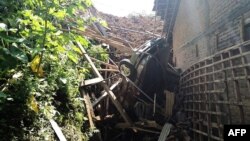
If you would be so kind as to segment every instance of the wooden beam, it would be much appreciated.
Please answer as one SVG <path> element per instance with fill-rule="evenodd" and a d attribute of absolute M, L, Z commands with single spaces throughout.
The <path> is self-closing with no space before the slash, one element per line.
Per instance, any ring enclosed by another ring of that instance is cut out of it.
<path fill-rule="evenodd" d="M 174 100 L 175 96 L 174 98 L 174 93 L 168 91 L 164 91 L 164 92 L 166 96 L 166 108 L 165 106 L 166 110 L 165 108 L 166 112 L 166 117 L 170 117 L 172 114 L 172 113 L 174 102 L 175 98 Z"/>
<path fill-rule="evenodd" d="M 102 80 L 103 82 L 103 79 L 98 77 L 96 78 L 90 79 L 82 81 L 81 86 L 84 86 L 96 84 L 101 82 Z"/>
<path fill-rule="evenodd" d="M 104 89 L 107 93 L 113 103 L 123 118 L 127 123 L 132 124 L 132 121 L 131 120 L 125 111 L 122 107 L 122 106 L 118 100 L 117 99 L 115 95 L 110 89 L 107 84 L 103 81 L 102 80 L 101 84 Z M 79 42 L 77 42 L 78 47 L 79 47 L 82 52 L 84 57 L 89 63 L 94 72 L 94 74 L 98 77 L 102 78 L 103 80 L 103 78 L 96 67 L 95 66 L 91 59 L 88 55 L 85 50 Z"/>
<path fill-rule="evenodd" d="M 132 53 L 132 49 L 128 46 L 127 45 L 126 43 L 122 42 L 119 41 L 121 40 L 116 40 L 116 38 L 107 38 L 103 36 L 99 35 L 100 34 L 90 29 L 80 30 L 76 28 L 72 27 L 71 27 L 74 31 L 75 32 L 78 34 L 80 34 L 88 37 L 91 38 L 95 39 L 110 45 L 111 46 L 117 49 L 119 51 L 117 52 L 126 53 L 130 53 L 128 54 Z M 67 32 L 70 30 L 64 29 L 59 29 L 66 32 Z"/>
<path fill-rule="evenodd" d="M 113 40 L 121 42 L 125 45 L 127 46 L 131 46 L 134 47 L 135 45 L 135 43 L 122 39 L 111 34 L 108 36 Z"/>
<path fill-rule="evenodd" d="M 115 95 L 109 88 L 105 83 L 106 82 L 103 82 L 101 83 L 105 90 L 108 94 L 111 100 L 119 112 L 123 118 L 127 123 L 132 124 L 132 123 L 131 119 L 130 119 L 125 111 L 122 107 L 122 106 L 118 100 L 117 99 Z"/>
<path fill-rule="evenodd" d="M 132 51 L 132 49 L 124 44 L 120 42 L 110 39 L 104 37 L 99 35 L 87 32 L 81 31 L 81 34 L 83 34 L 88 37 L 98 40 L 110 45 L 111 46 L 122 52 L 124 52 L 131 53 Z"/>
<path fill-rule="evenodd" d="M 103 95 L 100 96 L 97 100 L 92 103 L 93 108 L 94 107 L 108 95 L 107 92 L 104 92 Z M 110 88 L 110 90 L 112 90 L 119 85 L 122 81 L 122 79 L 119 79 L 118 81 L 113 84 Z"/>
<path fill-rule="evenodd" d="M 90 98 L 88 94 L 86 94 L 84 90 L 81 90 L 81 93 L 83 97 L 86 107 L 88 119 L 89 121 L 90 129 L 94 129 L 95 125 L 94 127 L 93 117 L 95 117 L 93 114 L 93 108 L 91 103 Z"/>
<path fill-rule="evenodd" d="M 111 35 L 107 36 L 110 37 L 108 38 L 114 41 L 118 42 L 127 46 L 129 46 L 129 44 L 133 44 L 134 43 L 125 40 L 121 38 Z M 98 36 L 101 37 L 99 36 L 103 37 L 100 33 L 99 35 L 99 30 L 98 32 L 89 28 L 86 28 L 84 32 L 83 30 L 82 32 L 90 34 L 97 36 Z"/>
<path fill-rule="evenodd" d="M 98 71 L 102 71 L 111 72 L 121 72 L 117 69 L 98 69 Z"/>
<path fill-rule="evenodd" d="M 92 68 L 94 73 L 98 78 L 102 78 L 103 79 L 102 75 L 100 74 L 98 70 L 95 66 L 91 59 L 88 55 L 84 48 L 82 46 L 78 41 L 77 44 L 83 54 L 84 58 L 90 63 L 91 68 Z"/>
<path fill-rule="evenodd" d="M 97 32 L 89 28 L 87 28 L 83 31 L 79 30 L 75 28 L 75 30 L 77 30 L 83 32 L 88 32 L 93 34 L 97 34 Z"/>
<path fill-rule="evenodd" d="M 135 130 L 133 131 L 138 131 L 136 130 L 150 133 L 159 134 L 160 134 L 160 132 L 148 129 L 146 129 L 138 127 L 131 127 L 131 129 Z"/>
<path fill-rule="evenodd" d="M 52 127 L 54 130 L 56 134 L 59 139 L 59 141 L 67 141 L 60 128 L 56 122 L 52 119 L 49 120 L 51 125 L 52 125 Z"/>
<path fill-rule="evenodd" d="M 119 42 L 125 45 L 126 46 L 131 46 L 131 43 L 134 47 L 134 43 L 128 41 L 121 38 L 115 36 L 111 34 L 108 35 L 109 39 Z M 91 28 L 86 28 L 85 31 L 82 32 L 91 33 L 93 35 L 94 34 L 95 35 L 99 35 L 100 37 L 99 31 L 94 30 L 96 29 L 92 30 Z"/>

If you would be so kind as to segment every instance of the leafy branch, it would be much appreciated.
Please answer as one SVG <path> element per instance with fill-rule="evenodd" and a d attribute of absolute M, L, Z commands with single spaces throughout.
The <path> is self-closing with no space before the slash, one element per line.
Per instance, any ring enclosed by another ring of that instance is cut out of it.
<path fill-rule="evenodd" d="M 0 3 L 0 39 L 1 37 L 0 47 L 0 127 L 5 127 L 0 129 L 0 138 L 4 140 L 56 140 L 53 130 L 48 121 L 47 117 L 55 119 L 62 128 L 68 139 L 77 140 L 87 140 L 87 135 L 83 129 L 86 120 L 84 106 L 78 90 L 79 81 L 83 79 L 92 76 L 87 64 L 81 61 L 81 55 L 72 41 L 80 42 L 88 51 L 101 59 L 107 59 L 107 55 L 103 49 L 95 47 L 84 37 L 72 28 L 68 31 L 67 27 L 74 27 L 78 29 L 84 29 L 90 20 L 84 18 L 84 11 L 90 4 L 90 0 L 55 0 L 51 1 L 33 0 L 2 0 Z"/>

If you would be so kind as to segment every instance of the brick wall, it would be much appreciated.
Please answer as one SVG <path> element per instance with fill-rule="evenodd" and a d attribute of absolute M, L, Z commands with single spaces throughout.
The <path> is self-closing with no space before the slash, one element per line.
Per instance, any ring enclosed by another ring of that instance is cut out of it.
<path fill-rule="evenodd" d="M 174 43 L 173 41 L 174 47 L 179 47 L 191 40 L 200 33 L 202 33 L 205 29 L 205 18 L 202 13 L 204 13 L 204 8 L 202 8 L 202 4 L 203 6 L 204 4 L 197 3 L 197 0 L 189 0 L 188 1 L 184 0 L 180 2 L 180 5 L 179 10 L 177 15 L 173 33 Z M 200 0 L 198 0 L 198 1 L 202 1 Z"/>
<path fill-rule="evenodd" d="M 178 12 L 173 32 L 173 42 L 174 60 L 177 67 L 181 68 L 184 72 L 181 77 L 180 86 L 180 95 L 184 95 L 184 109 L 186 109 L 187 115 L 192 118 L 194 131 L 194 140 L 208 140 L 203 135 L 210 135 L 211 140 L 219 140 L 223 138 L 222 134 L 223 124 L 250 124 L 250 65 L 250 42 L 244 42 L 244 25 L 250 23 L 250 0 L 182 0 Z"/>
<path fill-rule="evenodd" d="M 243 9 L 248 9 L 250 1 L 248 0 L 186 0 L 182 0 L 180 4 L 179 10 L 177 15 L 175 24 L 173 32 L 173 44 L 174 58 L 177 67 L 181 68 L 183 70 L 187 69 L 188 67 L 202 59 L 215 53 L 220 50 L 236 45 L 242 42 L 242 32 L 241 34 L 242 22 L 243 20 L 250 16 L 246 14 L 248 10 Z M 198 57 L 192 53 L 197 49 L 197 45 L 199 54 Z"/>
<path fill-rule="evenodd" d="M 205 58 L 191 66 L 185 71 L 182 73 L 180 83 L 180 93 L 184 98 L 184 108 L 189 118 L 192 118 L 194 135 L 194 140 L 198 140 L 202 141 L 208 139 L 201 139 L 204 135 L 214 140 L 221 140 L 223 137 L 222 133 L 223 129 L 223 124 L 250 124 L 250 93 L 249 95 L 250 87 L 250 41 L 248 41 L 243 44 L 237 45 L 217 52 L 213 55 L 207 58 Z M 212 133 L 210 129 L 213 129 Z"/>
<path fill-rule="evenodd" d="M 241 17 L 238 17 L 231 21 L 230 21 L 219 29 L 218 29 L 217 33 L 219 34 L 215 35 L 217 39 L 217 48 L 220 49 L 218 50 L 223 49 L 227 47 L 230 47 L 234 45 L 239 44 L 241 42 L 240 27 L 241 29 L 240 23 L 241 25 Z"/>
<path fill-rule="evenodd" d="M 210 13 L 210 24 L 215 24 L 215 23 L 220 21 L 223 17 L 238 8 L 248 0 L 209 0 L 208 2 L 211 8 Z"/>
<path fill-rule="evenodd" d="M 207 17 L 203 15 L 207 15 L 206 4 L 203 0 L 187 0 L 189 1 L 184 0 L 186 1 L 181 1 L 178 13 L 177 14 L 176 20 L 173 32 L 173 43 L 174 59 L 177 66 L 183 69 L 185 69 L 205 55 L 206 55 L 207 51 L 207 40 L 206 38 L 197 40 L 198 41 L 193 41 L 194 37 L 198 36 L 203 33 L 206 29 L 208 23 Z M 196 54 L 197 46 L 198 48 L 198 57 Z"/>

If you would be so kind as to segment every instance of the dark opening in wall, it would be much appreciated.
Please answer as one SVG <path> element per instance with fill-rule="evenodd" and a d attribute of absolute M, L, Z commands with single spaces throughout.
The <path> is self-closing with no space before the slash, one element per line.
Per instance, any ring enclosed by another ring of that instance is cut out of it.
<path fill-rule="evenodd" d="M 196 57 L 199 57 L 199 49 L 197 43 L 195 47 Z"/>
<path fill-rule="evenodd" d="M 250 40 L 250 23 L 249 23 L 245 25 L 244 28 L 244 41 Z"/>

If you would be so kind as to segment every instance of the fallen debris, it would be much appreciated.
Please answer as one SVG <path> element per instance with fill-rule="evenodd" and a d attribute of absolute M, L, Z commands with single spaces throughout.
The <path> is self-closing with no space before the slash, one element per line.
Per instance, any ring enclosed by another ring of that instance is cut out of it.
<path fill-rule="evenodd" d="M 110 89 L 104 81 L 102 81 L 100 82 L 102 86 L 107 93 L 113 103 L 116 107 L 119 112 L 125 121 L 126 122 L 130 124 L 132 124 L 132 121 L 131 120 L 117 99 L 115 95 Z M 81 45 L 80 43 L 77 43 L 78 46 L 82 52 L 84 57 L 89 63 L 90 64 L 92 69 L 93 69 L 94 74 L 98 77 L 103 79 L 103 78 L 99 72 L 90 58 L 84 49 Z"/>
<path fill-rule="evenodd" d="M 60 141 L 67 141 L 61 130 L 61 129 L 56 122 L 52 119 L 49 120 L 51 125 L 55 132 L 59 140 Z"/>
<path fill-rule="evenodd" d="M 86 94 L 84 96 L 84 100 L 86 105 L 90 126 L 93 129 L 95 125 L 99 127 L 105 140 L 110 140 L 110 137 L 106 137 L 109 132 L 122 130 L 130 130 L 134 132 L 134 134 L 140 134 L 146 137 L 145 133 L 153 134 L 152 137 L 147 136 L 147 138 L 159 138 L 160 141 L 166 140 L 169 133 L 172 133 L 168 124 L 169 120 L 174 115 L 173 110 L 174 96 L 172 84 L 165 88 L 163 86 L 172 82 L 175 83 L 175 79 L 178 79 L 178 72 L 166 62 L 160 62 L 161 58 L 156 58 L 160 56 L 158 53 L 166 53 L 161 50 L 166 48 L 162 38 L 151 41 L 144 46 L 138 48 L 139 52 L 136 54 L 141 57 L 134 57 L 134 62 L 145 59 L 150 60 L 147 56 L 154 56 L 150 59 L 159 59 L 156 63 L 160 66 L 158 68 L 161 72 L 166 71 L 167 75 L 172 74 L 171 77 L 158 74 L 156 75 L 165 76 L 160 79 L 162 80 L 157 89 L 154 85 L 152 87 L 148 85 L 147 88 L 152 89 L 148 91 L 139 83 L 141 80 L 150 82 L 148 75 L 144 72 L 144 76 L 140 76 L 138 68 L 134 70 L 138 76 L 135 75 L 136 79 L 124 76 L 124 72 L 120 73 L 116 64 L 111 59 L 110 61 L 112 64 L 89 57 L 83 47 L 78 42 L 77 44 L 86 60 L 91 66 L 96 78 L 83 81 L 81 87 L 84 88 L 89 87 L 89 89 L 99 86 L 101 91 L 99 95 L 94 93 L 90 95 Z M 155 66 L 148 66 L 147 62 L 144 61 L 144 67 L 139 68 L 147 72 L 153 68 L 155 69 Z M 101 68 L 97 69 L 93 63 L 93 61 L 98 62 L 104 66 Z M 122 137 L 118 134 L 115 139 Z M 115 79 L 111 80 L 111 76 L 113 75 Z M 97 115 L 98 120 L 94 120 Z M 162 128 L 165 123 L 166 127 Z M 137 62 L 138 66 L 141 62 Z M 131 67 L 135 67 L 132 63 Z M 161 93 L 157 93 L 154 89 Z M 174 125 L 172 129 L 176 129 Z M 167 81 L 163 79 L 169 79 Z M 156 84 L 155 80 L 153 84 Z M 164 91 L 158 91 L 160 90 L 166 90 Z"/>
<path fill-rule="evenodd" d="M 105 62 L 89 57 L 87 53 L 82 46 L 78 42 L 77 44 L 86 60 L 90 65 L 96 77 L 82 82 L 82 88 L 88 87 L 88 89 L 99 87 L 99 92 L 87 95 L 85 101 L 89 118 L 90 126 L 94 128 L 94 124 L 99 127 L 105 140 L 113 139 L 117 140 L 122 137 L 123 133 L 111 138 L 112 133 L 108 133 L 117 130 L 126 130 L 125 135 L 131 131 L 136 134 L 141 135 L 148 139 L 159 138 L 160 141 L 166 140 L 172 126 L 168 126 L 168 120 L 171 119 L 172 115 L 174 95 L 174 88 L 177 84 L 179 76 L 178 72 L 168 62 L 169 58 L 170 49 L 166 43 L 164 38 L 153 38 L 160 35 L 154 34 L 156 33 L 160 34 L 161 30 L 152 28 L 152 25 L 157 25 L 157 19 L 150 17 L 140 17 L 129 17 L 125 22 L 123 17 L 120 22 L 124 23 L 124 27 L 110 24 L 111 30 L 103 27 L 96 23 L 85 30 L 80 32 L 85 35 L 109 46 L 115 48 L 116 52 L 114 53 L 128 53 L 133 56 L 129 59 L 125 59 L 119 63 L 119 67 L 110 59 L 111 65 L 109 62 Z M 128 29 L 134 25 L 127 22 L 131 20 L 134 22 L 147 22 L 143 24 L 150 24 L 151 29 L 149 31 L 146 29 Z M 92 61 L 100 63 L 102 67 L 97 69 Z M 120 36 L 118 30 L 127 34 L 124 36 Z M 99 120 L 94 120 L 91 118 L 95 118 L 95 113 Z M 141 41 L 130 40 L 130 37 L 134 39 L 138 39 Z M 154 134 L 152 136 L 148 136 L 144 133 Z M 113 16 L 103 15 L 112 19 Z M 114 21 L 119 23 L 119 18 Z M 164 128 L 161 127 L 165 124 Z M 139 19 L 143 21 L 138 21 Z M 162 129 L 162 134 L 160 134 Z"/>
<path fill-rule="evenodd" d="M 149 16 L 145 15 L 133 15 L 126 17 L 118 17 L 113 15 L 107 14 L 100 12 L 98 12 L 98 16 L 106 20 L 109 26 L 111 35 L 117 37 L 124 39 L 131 43 L 132 46 L 137 47 L 138 47 L 144 43 L 148 40 L 152 39 L 152 38 L 161 36 L 163 28 L 163 21 L 161 21 L 160 17 Z"/>

